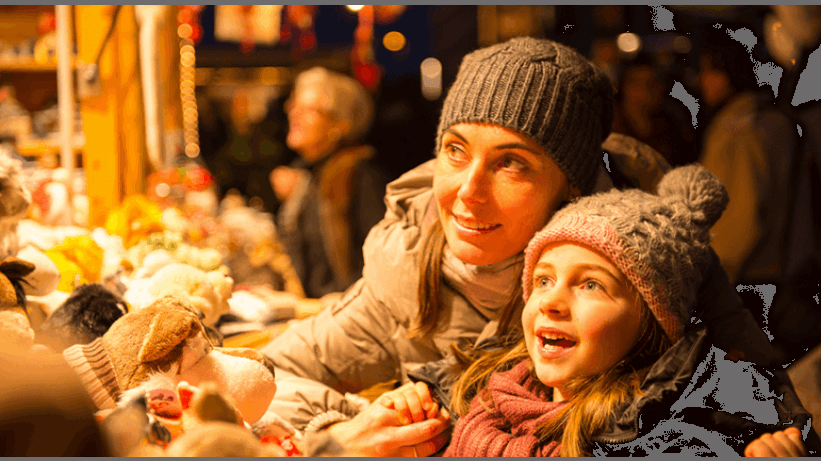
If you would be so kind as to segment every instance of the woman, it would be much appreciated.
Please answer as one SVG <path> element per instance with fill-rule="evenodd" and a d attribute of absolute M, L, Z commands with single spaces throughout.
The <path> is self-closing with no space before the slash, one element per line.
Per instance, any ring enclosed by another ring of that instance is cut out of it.
<path fill-rule="evenodd" d="M 382 218 L 385 208 L 383 198 L 387 177 L 369 161 L 374 157 L 374 149 L 362 143 L 373 118 L 373 103 L 367 91 L 354 79 L 317 66 L 298 75 L 291 95 L 285 107 L 289 123 L 286 144 L 300 156 L 290 166 L 277 168 L 271 173 L 270 180 L 279 200 L 283 202 L 277 217 L 278 225 L 293 264 L 308 297 L 319 298 L 330 293 L 343 291 L 360 277 L 363 264 L 361 250 L 369 229 Z"/>
<path fill-rule="evenodd" d="M 296 325 L 261 350 L 276 363 L 279 393 L 270 408 L 306 432 L 330 427 L 329 431 L 344 447 L 362 454 L 428 456 L 441 448 L 447 440 L 441 433 L 449 424 L 447 416 L 402 425 L 395 410 L 373 404 L 362 413 L 353 398 L 346 399 L 341 393 L 355 393 L 375 384 L 404 377 L 408 369 L 446 356 L 453 345 L 470 345 L 514 331 L 523 305 L 520 283 L 525 245 L 563 202 L 575 196 L 613 187 L 602 161 L 602 142 L 609 136 L 613 115 L 613 92 L 607 76 L 574 50 L 547 40 L 519 38 L 467 54 L 445 101 L 438 131 L 436 157 L 387 186 L 387 215 L 370 233 L 364 247 L 365 265 L 362 277 L 337 302 L 313 318 Z M 712 276 L 705 281 L 699 299 L 711 306 L 704 314 L 722 334 L 717 343 L 726 350 L 742 348 L 749 358 L 768 361 L 769 345 L 714 260 Z M 614 178 L 652 189 L 665 170 L 664 161 L 644 148 L 628 145 L 621 136 L 610 137 L 604 147 L 608 149 L 606 165 Z M 449 401 L 445 393 L 436 393 L 444 407 Z M 747 337 L 750 327 L 760 336 Z M 441 367 L 436 377 L 448 375 Z"/>

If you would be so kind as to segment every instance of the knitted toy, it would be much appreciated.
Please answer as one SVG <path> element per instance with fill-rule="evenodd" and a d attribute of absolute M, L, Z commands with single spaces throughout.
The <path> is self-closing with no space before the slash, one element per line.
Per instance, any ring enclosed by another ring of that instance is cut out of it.
<path fill-rule="evenodd" d="M 214 325 L 222 314 L 227 313 L 230 308 L 228 301 L 233 289 L 233 280 L 219 271 L 204 272 L 187 264 L 175 263 L 163 267 L 149 278 L 132 281 L 124 297 L 133 310 L 140 310 L 162 296 L 171 294 L 184 299 L 194 307 L 200 309 L 204 315 L 203 322 L 209 327 Z"/>
<path fill-rule="evenodd" d="M 127 312 L 127 304 L 122 298 L 99 283 L 83 284 L 74 290 L 69 297 L 36 331 L 36 341 L 49 347 L 54 351 L 61 352 L 66 348 L 75 344 L 86 344 L 101 336 L 110 328 L 113 323 Z"/>
<path fill-rule="evenodd" d="M 264 415 L 276 391 L 273 363 L 254 349 L 213 347 L 206 336 L 196 308 L 184 298 L 167 294 L 146 307 L 128 313 L 116 321 L 103 336 L 86 345 L 74 345 L 64 351 L 63 356 L 79 375 L 91 397 L 100 409 L 114 409 L 121 394 L 161 375 L 170 380 L 173 386 L 183 381 L 195 386 L 208 381 L 216 383 L 217 389 L 230 399 L 245 421 L 252 424 Z"/>

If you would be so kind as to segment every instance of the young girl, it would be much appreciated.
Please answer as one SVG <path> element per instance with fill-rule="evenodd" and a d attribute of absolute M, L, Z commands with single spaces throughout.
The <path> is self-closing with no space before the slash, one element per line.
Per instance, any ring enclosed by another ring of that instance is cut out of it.
<path fill-rule="evenodd" d="M 790 414 L 778 390 L 771 388 L 773 374 L 750 363 L 730 361 L 707 340 L 706 332 L 692 316 L 697 289 L 709 260 L 709 227 L 719 218 L 729 200 L 722 184 L 704 168 L 696 165 L 674 169 L 661 180 L 658 197 L 637 190 L 613 191 L 581 199 L 557 212 L 547 226 L 533 238 L 526 249 L 523 282 L 525 305 L 522 317 L 524 339 L 513 349 L 488 355 L 474 363 L 454 386 L 454 410 L 463 415 L 457 422 L 446 456 L 642 455 L 654 453 L 723 454 L 799 454 L 806 453 L 798 429 L 808 429 L 807 415 Z"/>

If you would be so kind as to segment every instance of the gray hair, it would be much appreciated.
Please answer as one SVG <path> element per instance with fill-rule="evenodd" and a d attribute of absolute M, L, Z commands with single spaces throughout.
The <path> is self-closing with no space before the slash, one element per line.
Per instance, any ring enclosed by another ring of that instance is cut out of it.
<path fill-rule="evenodd" d="M 336 118 L 349 122 L 351 127 L 349 132 L 340 140 L 344 144 L 358 142 L 367 134 L 373 121 L 375 110 L 373 100 L 365 88 L 356 80 L 348 76 L 320 67 L 314 67 L 297 75 L 292 94 L 296 94 L 310 87 L 318 88 L 325 95 L 323 99 L 324 109 L 333 114 Z"/>

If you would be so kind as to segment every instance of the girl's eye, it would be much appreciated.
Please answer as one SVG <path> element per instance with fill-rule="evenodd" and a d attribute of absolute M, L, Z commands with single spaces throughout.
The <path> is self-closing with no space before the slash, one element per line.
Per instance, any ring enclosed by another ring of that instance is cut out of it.
<path fill-rule="evenodd" d="M 544 276 L 537 276 L 535 277 L 534 278 L 534 288 L 545 288 L 550 286 L 551 285 L 551 281 L 548 277 Z"/>
<path fill-rule="evenodd" d="M 507 156 L 501 161 L 500 165 L 502 168 L 512 170 L 518 172 L 523 172 L 528 169 L 527 165 L 523 162 L 511 156 Z"/>
<path fill-rule="evenodd" d="M 585 281 L 582 285 L 583 289 L 591 291 L 605 290 L 605 288 L 602 283 L 599 282 L 593 279 Z"/>

